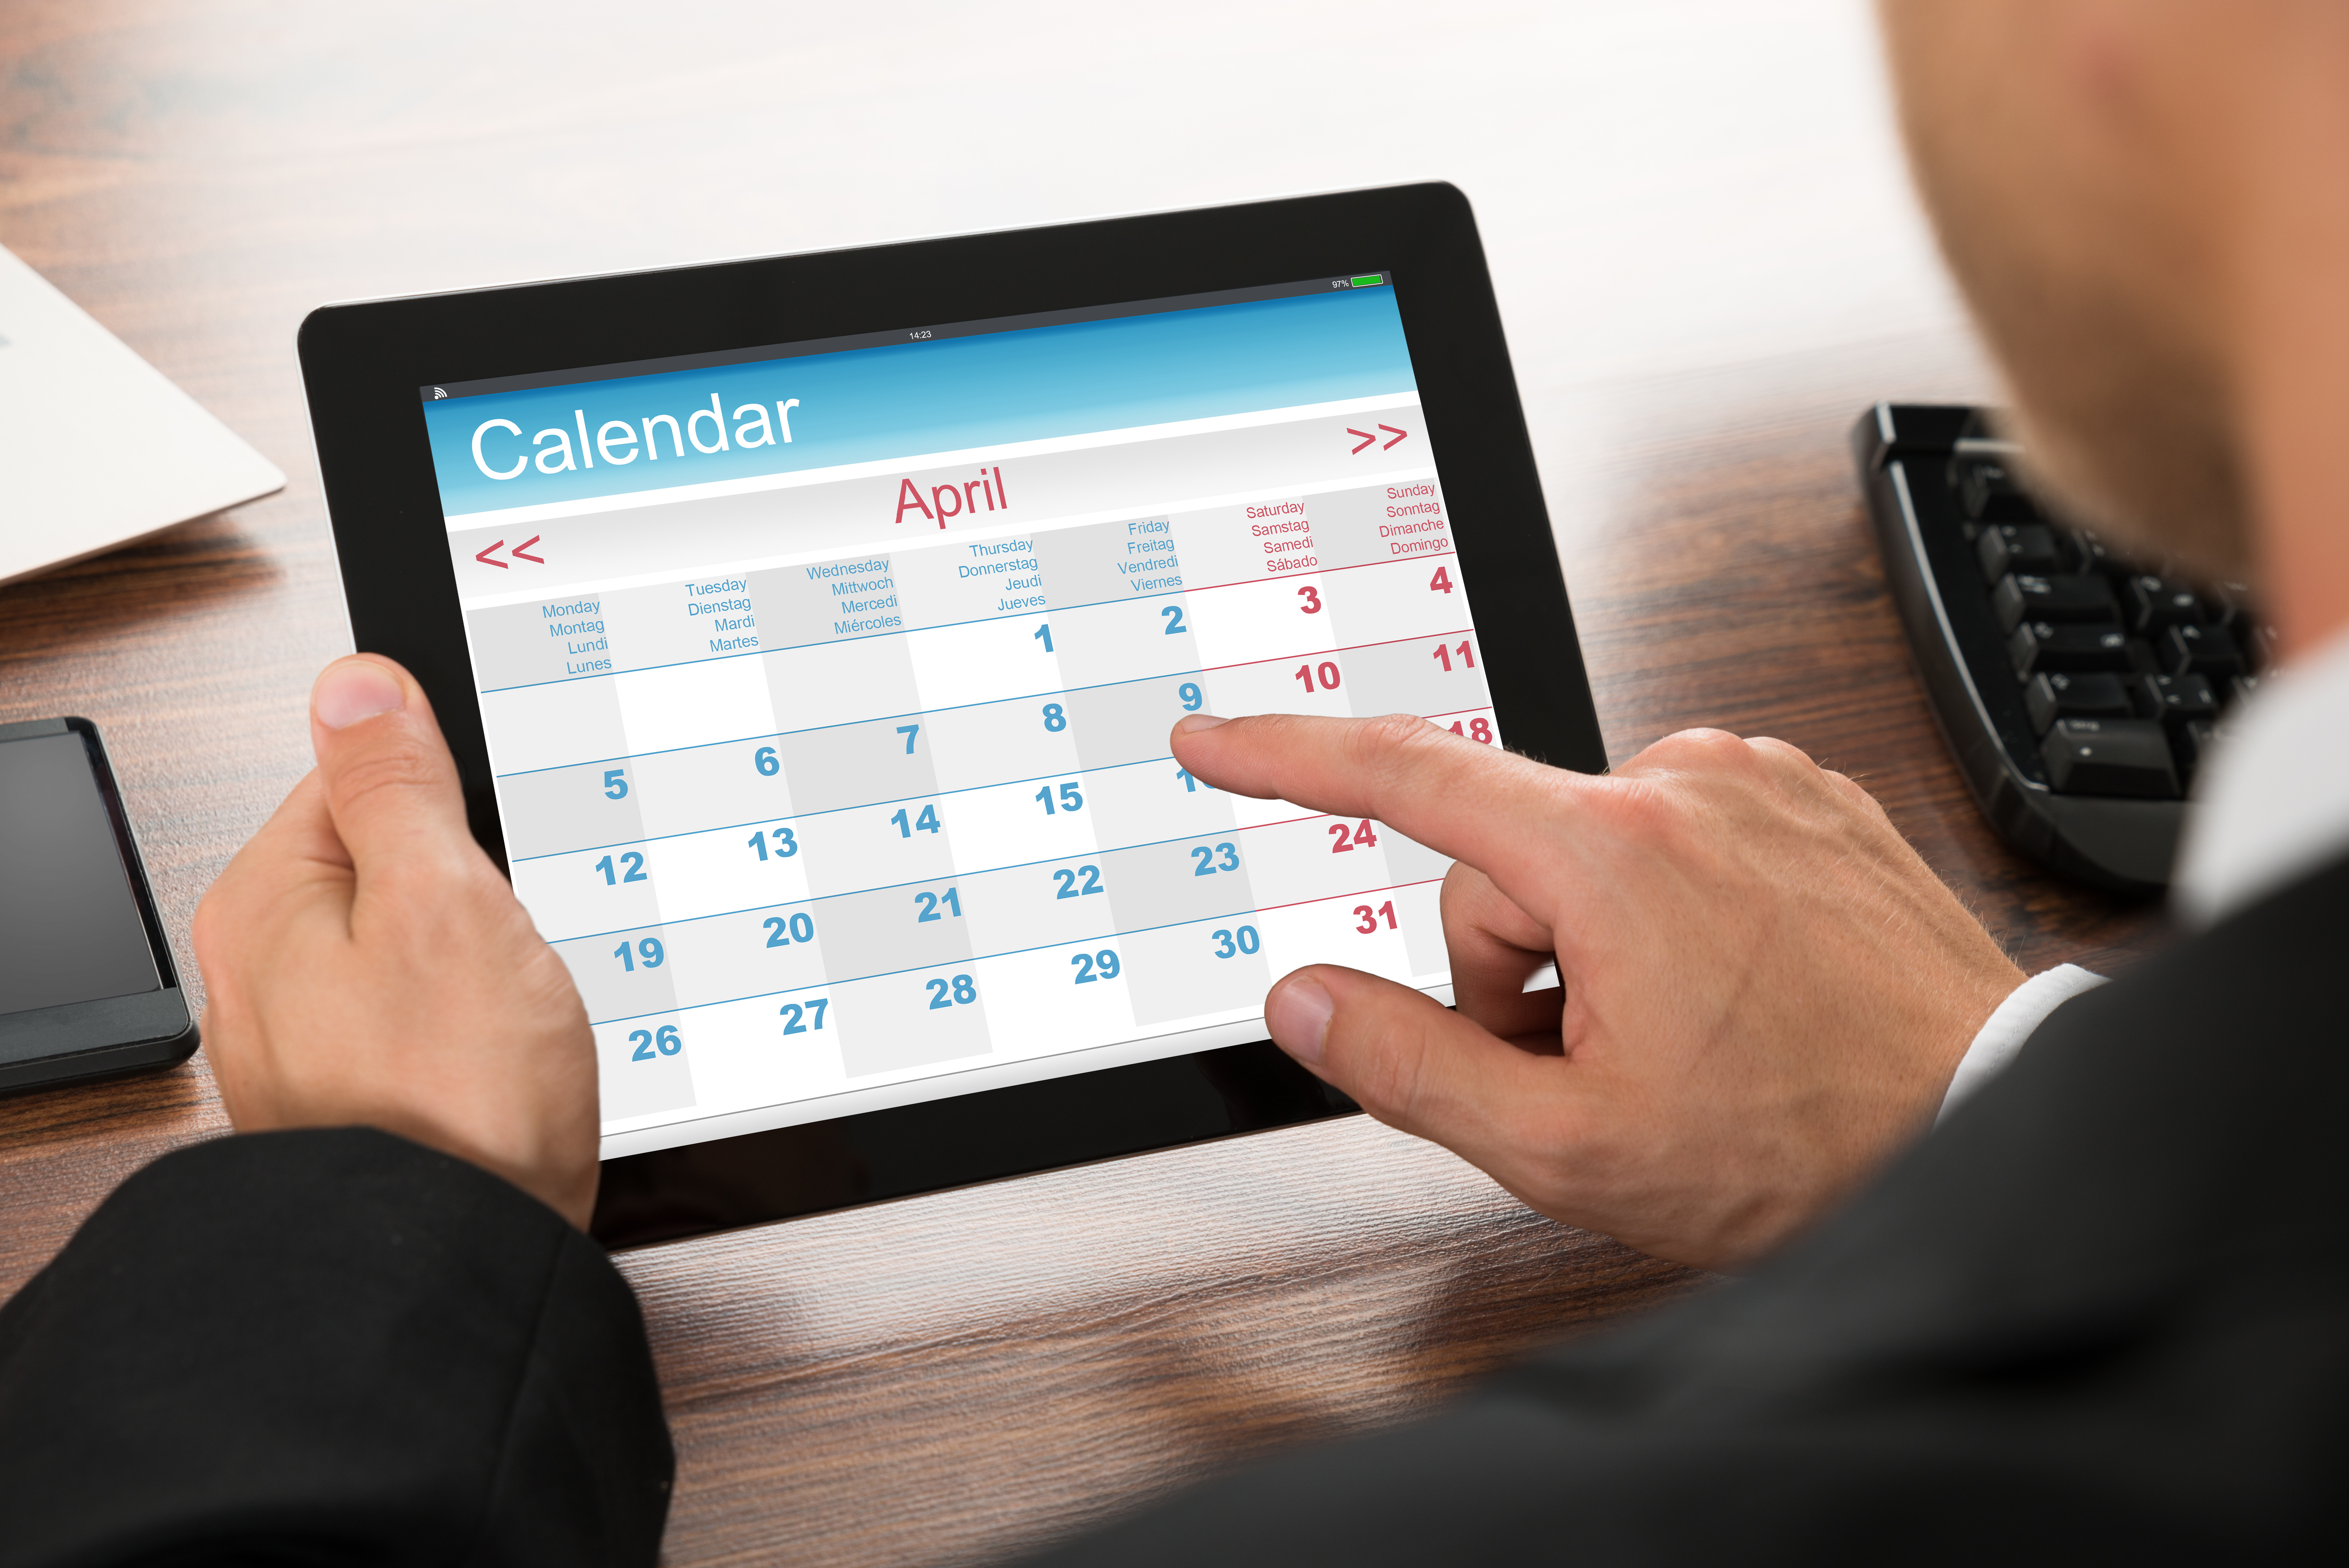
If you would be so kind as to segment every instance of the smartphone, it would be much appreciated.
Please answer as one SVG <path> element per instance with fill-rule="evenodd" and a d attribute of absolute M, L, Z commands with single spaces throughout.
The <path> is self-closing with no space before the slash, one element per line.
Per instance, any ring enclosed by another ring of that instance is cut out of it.
<path fill-rule="evenodd" d="M 0 1093 L 173 1066 L 191 1055 L 199 1038 L 97 727 L 85 718 L 60 718 L 0 725 Z"/>

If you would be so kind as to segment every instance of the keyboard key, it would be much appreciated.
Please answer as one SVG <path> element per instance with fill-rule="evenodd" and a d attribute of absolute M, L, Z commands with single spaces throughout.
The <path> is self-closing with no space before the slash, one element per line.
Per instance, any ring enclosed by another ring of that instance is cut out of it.
<path fill-rule="evenodd" d="M 2064 718 L 2128 718 L 2136 716 L 2124 678 L 2113 673 L 2076 673 L 2054 672 L 2033 675 L 2025 690 L 2025 702 L 2036 733 L 2044 735 L 2057 720 Z"/>
<path fill-rule="evenodd" d="M 2069 545 L 2077 572 L 2123 578 L 2135 574 L 2135 567 L 2114 551 L 2096 531 L 2085 528 L 2064 530 L 2058 542 Z"/>
<path fill-rule="evenodd" d="M 2267 621 L 2245 617 L 2249 631 L 2239 627 L 2233 631 L 2244 654 L 2247 673 L 2257 674 L 2268 670 L 2274 661 L 2275 630 Z"/>
<path fill-rule="evenodd" d="M 2149 674 L 2137 677 L 2132 686 L 2137 702 L 2137 716 L 2160 720 L 2175 727 L 2189 721 L 2217 719 L 2219 701 L 2210 682 L 2203 676 L 2189 673 L 2181 675 Z"/>
<path fill-rule="evenodd" d="M 2244 662 L 2232 633 L 2225 628 L 2191 625 L 2167 627 L 2158 645 L 2160 667 L 2174 674 L 2197 673 L 2217 680 L 2244 673 Z"/>
<path fill-rule="evenodd" d="M 2004 464 L 1993 460 L 1960 460 L 1953 464 L 1955 485 L 1964 516 L 1977 523 L 2035 523 L 2041 519 L 2036 507 Z"/>
<path fill-rule="evenodd" d="M 2053 788 L 2063 793 L 2162 799 L 2178 798 L 2181 793 L 2169 744 L 2161 724 L 2147 720 L 2065 719 L 2058 721 L 2044 740 L 2042 750 Z"/>
<path fill-rule="evenodd" d="M 2065 566 L 2053 531 L 2045 525 L 2033 524 L 2003 524 L 1983 529 L 1976 544 L 1985 584 L 1993 584 L 2011 573 L 2026 573 L 2044 576 L 2062 571 Z"/>
<path fill-rule="evenodd" d="M 2246 701 L 2255 693 L 2261 683 L 2261 677 L 2255 675 L 2241 675 L 2227 683 L 2228 694 L 2225 706 L 2231 708 Z"/>
<path fill-rule="evenodd" d="M 2119 605 L 2109 583 L 2098 576 L 2012 574 L 2001 579 L 1991 596 L 2002 631 L 2010 633 L 2023 620 L 2111 623 L 2120 619 Z"/>
<path fill-rule="evenodd" d="M 2026 681 L 2037 673 L 2103 671 L 2123 674 L 2138 672 L 2142 657 L 2126 633 L 2116 628 L 2031 621 L 2017 626 L 2008 644 L 2010 658 L 2019 680 Z M 2153 669 L 2150 659 L 2142 659 L 2143 669 Z"/>
<path fill-rule="evenodd" d="M 2142 635 L 2157 635 L 2164 628 L 2174 625 L 2200 624 L 2205 618 L 2203 606 L 2194 593 L 2182 585 L 2150 574 L 2129 576 L 2125 587 L 2126 624 Z"/>
<path fill-rule="evenodd" d="M 2205 624 L 2227 628 L 2240 634 L 2242 627 L 2249 624 L 2250 594 L 2247 587 L 2241 583 L 2223 582 L 2212 587 L 2205 597 L 2203 620 Z"/>
<path fill-rule="evenodd" d="M 2180 726 L 2174 738 L 2173 750 L 2184 774 L 2190 775 L 2203 763 L 2219 737 L 2219 727 L 2213 720 L 2191 720 Z"/>

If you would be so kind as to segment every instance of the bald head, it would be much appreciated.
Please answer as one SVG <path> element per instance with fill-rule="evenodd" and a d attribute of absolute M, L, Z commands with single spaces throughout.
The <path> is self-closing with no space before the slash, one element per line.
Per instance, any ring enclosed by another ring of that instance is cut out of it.
<path fill-rule="evenodd" d="M 2044 480 L 2071 512 L 2181 559 L 2203 576 L 2241 577 L 2274 568 L 2259 514 L 2266 502 L 2253 429 L 2270 400 L 2259 383 L 2275 372 L 2301 296 L 2329 271 L 2333 293 L 2349 285 L 2349 6 L 2328 0 L 1883 0 L 1880 8 L 1915 171 L 1951 265 L 2009 380 L 2023 433 Z"/>

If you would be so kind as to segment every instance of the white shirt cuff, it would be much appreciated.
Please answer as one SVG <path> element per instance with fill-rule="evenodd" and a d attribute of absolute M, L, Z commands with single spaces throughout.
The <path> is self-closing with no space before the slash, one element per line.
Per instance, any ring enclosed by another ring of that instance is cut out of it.
<path fill-rule="evenodd" d="M 1936 1118 L 1937 1127 L 1961 1102 L 2003 1071 L 2033 1032 L 2057 1006 L 2075 996 L 2106 982 L 2106 978 L 2068 962 L 2032 977 L 2014 989 L 1985 1022 L 1957 1066 Z"/>

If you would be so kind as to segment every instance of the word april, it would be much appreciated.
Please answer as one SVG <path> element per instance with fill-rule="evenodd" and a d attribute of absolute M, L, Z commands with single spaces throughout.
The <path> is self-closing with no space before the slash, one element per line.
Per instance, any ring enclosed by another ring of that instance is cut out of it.
<path fill-rule="evenodd" d="M 907 513 L 915 510 L 944 530 L 947 518 L 978 513 L 983 500 L 985 511 L 1009 510 L 1008 495 L 1000 468 L 983 469 L 978 478 L 961 484 L 948 483 L 931 487 L 926 501 L 911 478 L 903 479 L 893 523 L 904 523 Z"/>

